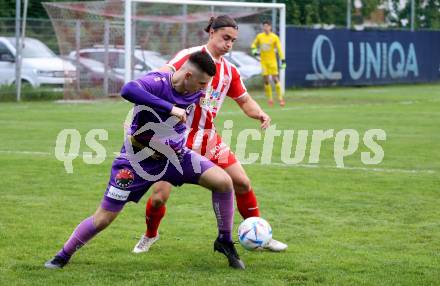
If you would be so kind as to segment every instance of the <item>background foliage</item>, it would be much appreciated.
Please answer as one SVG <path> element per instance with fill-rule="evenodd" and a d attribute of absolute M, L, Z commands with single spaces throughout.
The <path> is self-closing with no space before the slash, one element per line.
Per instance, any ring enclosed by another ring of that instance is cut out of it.
<path fill-rule="evenodd" d="M 277 0 L 277 3 L 282 3 L 286 4 L 287 10 L 287 23 L 295 25 L 334 24 L 338 26 L 345 26 L 346 18 L 346 10 L 347 0 Z M 416 24 L 416 28 L 423 28 L 440 29 L 440 0 L 415 0 L 417 13 Z M 410 1 L 408 0 L 405 6 L 402 10 L 398 11 L 399 4 L 400 0 L 391 0 L 391 7 L 398 12 L 390 14 L 389 21 L 399 27 L 406 27 L 405 22 L 409 21 L 411 5 Z M 48 18 L 41 1 L 34 0 L 29 0 L 28 18 Z M 0 4 L 0 17 L 15 17 L 15 0 L 3 0 Z M 389 3 L 385 0 L 369 0 L 367 1 L 362 1 L 363 6 L 361 11 L 362 17 L 367 17 L 382 3 Z M 271 0 L 242 0 L 246 2 L 264 2 L 271 3 Z M 44 2 L 68 2 L 65 0 L 47 0 Z"/>

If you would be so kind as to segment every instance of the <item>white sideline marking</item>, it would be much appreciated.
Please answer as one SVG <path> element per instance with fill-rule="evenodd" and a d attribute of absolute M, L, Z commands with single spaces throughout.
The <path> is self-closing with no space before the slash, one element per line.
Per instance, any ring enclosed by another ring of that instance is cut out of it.
<path fill-rule="evenodd" d="M 24 151 L 6 150 L 0 150 L 0 153 L 7 154 L 18 154 L 35 155 L 51 155 L 51 153 L 50 152 L 46 152 L 30 151 Z"/>
<path fill-rule="evenodd" d="M 395 104 L 394 102 L 392 103 L 376 103 L 354 104 L 347 104 L 325 105 L 315 105 L 293 106 L 289 107 L 273 108 L 266 108 L 263 106 L 263 110 L 269 111 L 276 110 L 276 112 L 288 111 L 293 110 L 319 109 L 342 108 L 352 107 L 367 106 L 382 106 Z M 398 104 L 407 105 L 418 103 L 418 101 L 400 101 L 396 103 Z M 222 111 L 221 114 L 241 114 L 244 112 L 242 111 Z"/>
<path fill-rule="evenodd" d="M 31 151 L 10 150 L 9 150 L 0 150 L 0 154 L 9 154 L 28 155 L 32 155 L 51 156 L 55 156 L 54 153 L 49 152 Z M 67 153 L 63 155 L 70 156 L 74 157 L 72 156 L 78 157 L 82 155 L 82 153 Z M 105 158 L 108 156 L 94 156 L 94 158 Z M 118 152 L 114 152 L 112 153 L 116 156 L 115 157 L 120 155 L 120 153 Z"/>
<path fill-rule="evenodd" d="M 267 164 L 253 163 L 248 165 L 272 166 L 288 168 L 323 168 L 328 169 L 349 170 L 368 171 L 373 172 L 396 173 L 419 174 L 417 173 L 435 174 L 438 172 L 434 170 L 424 169 L 409 169 L 387 168 L 378 168 L 356 167 L 346 167 L 340 168 L 336 166 L 328 165 L 296 164 L 292 165 L 283 163 L 273 163 Z M 54 154 L 49 152 L 26 151 L 22 151 L 4 150 L 0 150 L 0 153 L 7 154 L 30 155 L 54 156 Z M 118 152 L 112 152 L 115 157 L 119 156 L 121 154 Z M 81 154 L 68 154 L 78 156 Z M 242 164 L 247 165 L 249 164 Z"/>
<path fill-rule="evenodd" d="M 265 108 L 265 106 L 262 106 L 265 111 L 274 111 L 279 112 L 295 110 L 319 109 L 325 109 L 355 107 L 383 106 L 396 104 L 399 105 L 410 105 L 419 103 L 432 102 L 436 102 L 439 100 L 431 100 L 423 101 L 411 100 L 409 101 L 400 101 L 396 103 L 395 102 L 385 103 L 375 103 L 355 104 L 351 104 L 329 105 L 314 105 L 294 106 L 290 107 L 272 108 Z M 222 111 L 221 114 L 243 114 L 243 111 Z"/>
<path fill-rule="evenodd" d="M 323 168 L 330 169 L 349 170 L 353 170 L 370 171 L 377 172 L 400 173 L 423 173 L 434 174 L 437 172 L 433 170 L 428 170 L 407 169 L 385 168 L 378 168 L 356 167 L 343 167 L 341 168 L 336 166 L 328 165 L 323 165 L 301 164 L 296 164 L 292 165 L 283 163 L 271 163 L 269 164 L 264 164 L 267 166 L 274 166 L 288 168 Z M 251 165 L 260 165 L 255 163 Z"/>
<path fill-rule="evenodd" d="M 9 150 L 8 150 L 0 150 L 0 153 L 6 154 L 31 155 L 51 156 L 53 155 L 54 157 L 54 153 L 48 152 L 30 151 Z M 67 153 L 66 156 L 79 156 L 82 154 L 72 153 Z"/>
<path fill-rule="evenodd" d="M 96 100 L 85 100 L 77 99 L 75 100 L 56 100 L 55 103 L 62 104 L 91 104 L 100 103 L 100 101 Z"/>

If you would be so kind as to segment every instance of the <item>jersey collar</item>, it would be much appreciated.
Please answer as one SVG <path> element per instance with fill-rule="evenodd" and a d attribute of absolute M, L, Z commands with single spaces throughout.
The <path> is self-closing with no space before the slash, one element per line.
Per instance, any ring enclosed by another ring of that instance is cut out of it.
<path fill-rule="evenodd" d="M 220 56 L 220 59 L 218 60 L 213 57 L 207 46 L 208 45 L 204 45 L 203 47 L 204 49 L 210 56 L 215 63 L 221 63 L 223 60 L 223 56 Z"/>

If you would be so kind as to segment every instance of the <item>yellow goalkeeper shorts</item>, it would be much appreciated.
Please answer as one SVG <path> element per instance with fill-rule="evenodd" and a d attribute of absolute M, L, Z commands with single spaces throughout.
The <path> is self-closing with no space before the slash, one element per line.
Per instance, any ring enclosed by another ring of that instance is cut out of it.
<path fill-rule="evenodd" d="M 274 75 L 278 75 L 278 66 L 276 61 L 272 61 L 268 62 L 263 61 L 261 62 L 262 74 L 263 76 Z"/>

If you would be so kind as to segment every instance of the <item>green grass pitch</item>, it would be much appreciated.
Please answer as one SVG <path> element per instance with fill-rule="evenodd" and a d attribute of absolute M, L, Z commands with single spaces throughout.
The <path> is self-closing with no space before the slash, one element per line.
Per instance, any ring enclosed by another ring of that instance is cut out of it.
<path fill-rule="evenodd" d="M 346 168 L 337 168 L 333 156 L 333 139 L 323 142 L 319 164 L 308 164 L 309 141 L 307 145 L 306 158 L 300 165 L 291 166 L 251 164 L 245 166 L 259 200 L 262 216 L 272 224 L 275 238 L 290 244 L 286 253 L 250 252 L 237 246 L 248 269 L 241 272 L 228 268 L 226 258 L 212 251 L 216 230 L 209 192 L 193 185 L 175 188 L 160 230 L 161 238 L 147 254 L 135 255 L 130 252 L 144 229 L 144 207 L 146 195 L 139 204 L 129 204 L 114 223 L 75 255 L 68 266 L 59 272 L 43 269 L 43 263 L 57 252 L 79 222 L 94 212 L 100 201 L 107 182 L 114 151 L 119 151 L 123 136 L 123 121 L 131 105 L 123 101 L 82 104 L 64 104 L 49 102 L 0 103 L 0 285 L 270 285 L 439 285 L 440 276 L 440 85 L 406 85 L 386 87 L 289 90 L 287 94 L 287 106 L 267 108 L 262 92 L 252 92 L 271 116 L 278 129 L 304 130 L 355 129 L 362 136 L 366 130 L 376 128 L 385 129 L 387 140 L 380 143 L 386 155 L 380 165 L 368 166 L 362 163 L 360 153 L 366 149 L 361 140 L 359 149 L 344 161 Z M 74 174 L 67 174 L 62 163 L 55 158 L 54 151 L 56 135 L 65 128 L 75 128 L 82 134 L 81 152 L 90 150 L 83 141 L 88 130 L 97 128 L 108 130 L 108 140 L 101 142 L 107 151 L 107 159 L 100 165 L 86 165 L 80 156 L 73 162 Z M 232 119 L 234 123 L 233 137 L 244 128 L 258 128 L 258 123 L 245 117 L 231 100 L 227 99 L 216 123 L 221 130 L 224 120 Z M 275 140 L 272 162 L 280 163 L 280 138 Z M 247 152 L 258 151 L 262 143 L 250 141 Z M 242 219 L 236 211 L 234 231 Z"/>

